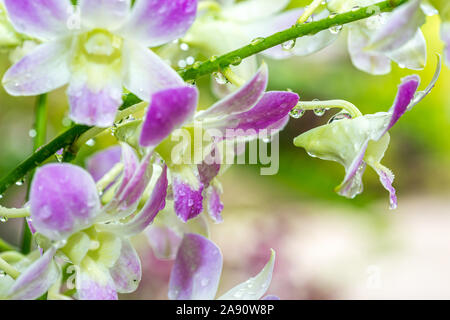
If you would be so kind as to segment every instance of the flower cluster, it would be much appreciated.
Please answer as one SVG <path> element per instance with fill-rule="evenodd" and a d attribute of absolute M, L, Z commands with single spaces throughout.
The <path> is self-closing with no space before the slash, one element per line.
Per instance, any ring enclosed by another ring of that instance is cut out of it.
<path fill-rule="evenodd" d="M 136 291 L 142 276 L 141 261 L 131 241 L 132 237 L 144 233 L 157 258 L 174 260 L 167 296 L 171 299 L 216 299 L 223 261 L 221 251 L 209 238 L 209 223 L 223 223 L 222 187 L 218 178 L 231 166 L 228 161 L 245 153 L 245 145 L 265 139 L 265 145 L 286 126 L 290 118 L 318 107 L 312 102 L 302 102 L 294 91 L 268 91 L 269 67 L 253 56 L 244 61 L 221 62 L 214 71 L 222 81 L 214 81 L 214 90 L 221 99 L 208 107 L 202 105 L 199 88 L 192 82 L 186 83 L 173 66 L 199 68 L 201 63 L 191 59 L 173 63 L 186 50 L 197 56 L 208 56 L 213 64 L 222 55 L 246 45 L 258 45 L 266 37 L 300 23 L 309 23 L 313 20 L 332 19 L 339 13 L 355 11 L 364 6 L 375 9 L 376 0 L 330 0 L 323 4 L 313 0 L 312 7 L 288 9 L 289 0 L 202 1 L 192 0 L 78 0 L 75 5 L 71 0 L 3 0 L 0 16 L 0 48 L 9 50 L 13 64 L 3 76 L 3 86 L 11 96 L 34 96 L 44 94 L 66 85 L 71 118 L 75 123 L 92 126 L 96 133 L 110 127 L 118 143 L 93 155 L 86 162 L 86 169 L 69 163 L 51 163 L 38 168 L 31 183 L 29 200 L 21 212 L 33 234 L 34 251 L 27 255 L 9 252 L 0 254 L 0 269 L 7 269 L 7 276 L 0 278 L 0 298 L 17 299 L 36 299 L 47 293 L 47 299 L 118 299 L 118 294 Z M 376 171 L 382 184 L 390 193 L 391 209 L 397 206 L 393 173 L 380 163 L 389 144 L 389 131 L 404 113 L 422 100 L 437 82 L 440 64 L 433 81 L 424 91 L 417 91 L 421 80 L 415 75 L 402 79 L 394 104 L 389 111 L 364 116 L 349 102 L 335 101 L 329 105 L 346 110 L 327 124 L 306 132 L 294 140 L 295 146 L 302 147 L 312 156 L 341 163 L 347 171 L 344 180 L 337 188 L 339 194 L 352 198 L 362 192 L 362 176 L 367 164 Z M 353 64 L 359 69 L 376 75 L 390 72 L 391 60 L 411 70 L 425 68 L 426 43 L 420 28 L 427 14 L 440 14 L 442 18 L 442 38 L 447 44 L 447 63 L 450 57 L 448 32 L 450 7 L 447 1 L 430 1 L 411 0 L 389 13 L 380 13 L 369 19 L 353 22 L 348 25 L 348 47 Z M 260 52 L 266 58 L 281 59 L 312 54 L 333 43 L 338 37 L 342 26 L 335 27 L 277 44 Z M 218 299 L 261 299 L 270 286 L 276 253 L 272 251 L 269 262 L 258 275 L 232 289 Z M 126 92 L 143 100 L 122 119 L 116 120 Z M 66 280 L 74 274 L 74 284 Z"/>

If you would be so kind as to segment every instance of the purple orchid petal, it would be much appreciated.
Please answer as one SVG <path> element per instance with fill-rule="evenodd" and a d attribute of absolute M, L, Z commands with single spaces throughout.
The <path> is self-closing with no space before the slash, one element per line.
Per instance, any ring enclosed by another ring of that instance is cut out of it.
<path fill-rule="evenodd" d="M 124 223 L 111 224 L 107 224 L 99 226 L 100 229 L 118 234 L 124 237 L 130 237 L 138 234 L 145 230 L 153 221 L 158 213 L 165 208 L 165 200 L 167 193 L 168 182 L 167 177 L 167 167 L 165 166 L 155 186 L 150 198 L 139 213 L 128 222 Z"/>
<path fill-rule="evenodd" d="M 196 217 L 202 212 L 203 208 L 203 198 L 202 193 L 204 188 L 203 184 L 199 181 L 197 181 L 196 185 L 192 185 L 187 181 L 183 179 L 182 175 L 177 174 L 173 172 L 172 185 L 174 196 L 174 205 L 175 211 L 177 215 L 183 222 L 187 222 L 187 221 Z"/>
<path fill-rule="evenodd" d="M 68 63 L 70 52 L 71 41 L 64 39 L 45 43 L 40 45 L 14 65 L 7 71 L 3 77 L 3 85 L 8 93 L 15 96 L 33 96 L 49 92 L 68 83 L 70 78 L 70 72 Z"/>
<path fill-rule="evenodd" d="M 154 94 L 144 122 L 140 139 L 141 146 L 150 147 L 154 147 L 170 135 L 173 130 L 178 128 L 191 119 L 197 106 L 198 98 L 198 92 L 195 87 L 186 86 L 182 87 L 164 90 Z"/>
<path fill-rule="evenodd" d="M 379 176 L 380 181 L 384 188 L 389 192 L 390 196 L 390 209 L 396 209 L 397 207 L 397 200 L 396 191 L 394 187 L 392 186 L 394 179 L 394 174 L 387 168 L 379 164 L 375 166 L 373 164 L 372 166 Z"/>
<path fill-rule="evenodd" d="M 19 276 L 10 289 L 8 296 L 9 299 L 14 300 L 33 300 L 38 298 L 41 296 L 58 280 L 60 272 L 53 260 L 53 257 L 56 251 L 56 247 L 52 247 L 46 251 L 44 255 L 34 262 Z"/>
<path fill-rule="evenodd" d="M 268 295 L 264 297 L 260 300 L 279 300 L 281 299 L 277 296 L 273 295 Z"/>
<path fill-rule="evenodd" d="M 216 187 L 212 185 L 207 189 L 208 209 L 208 213 L 210 216 L 214 221 L 214 222 L 219 223 L 223 222 L 223 219 L 221 214 L 223 210 L 224 206 L 220 198 L 220 190 Z"/>
<path fill-rule="evenodd" d="M 165 89 L 183 86 L 186 85 L 179 74 L 151 50 L 134 42 L 125 40 L 123 52 L 125 73 L 124 78 L 124 86 L 131 92 L 135 94 L 144 101 L 150 101 L 152 94 Z"/>
<path fill-rule="evenodd" d="M 176 256 L 179 247 L 182 241 L 182 237 L 173 230 L 168 226 L 158 226 L 152 225 L 147 228 L 145 233 L 150 244 L 156 257 L 161 260 L 174 260 Z"/>
<path fill-rule="evenodd" d="M 86 171 L 79 167 L 69 164 L 49 164 L 38 169 L 32 182 L 30 194 L 31 214 L 33 224 L 37 231 L 43 234 L 53 240 L 58 240 L 63 239 L 78 231 L 88 227 L 93 223 L 100 210 L 100 202 L 94 180 Z"/>
<path fill-rule="evenodd" d="M 391 63 L 389 58 L 385 54 L 365 50 L 365 49 L 369 42 L 369 36 L 358 26 L 349 27 L 348 44 L 348 49 L 353 65 L 360 70 L 375 75 L 381 75 L 388 74 L 391 70 Z"/>
<path fill-rule="evenodd" d="M 260 130 L 267 129 L 279 121 L 284 120 L 291 110 L 295 107 L 300 97 L 296 94 L 291 92 L 271 91 L 273 92 L 267 92 L 254 108 L 248 111 L 240 114 L 230 116 L 223 120 L 218 124 L 217 128 L 223 131 L 227 131 L 229 129 L 234 129 L 233 132 L 227 132 L 226 138 L 230 138 L 247 134 L 246 131 L 256 133 Z"/>
<path fill-rule="evenodd" d="M 117 292 L 116 290 L 114 281 L 105 267 L 100 264 L 97 264 L 93 261 L 89 259 L 85 259 L 82 266 L 77 273 L 76 284 L 77 282 L 77 294 L 80 300 L 118 300 Z"/>
<path fill-rule="evenodd" d="M 121 253 L 119 258 L 116 262 L 114 266 L 110 269 L 110 273 L 115 285 L 117 292 L 122 293 L 129 293 L 134 292 L 137 288 L 141 280 L 142 276 L 142 272 L 141 263 L 138 255 L 136 251 L 128 240 L 123 240 L 122 243 Z"/>
<path fill-rule="evenodd" d="M 8 15 L 13 25 L 18 32 L 43 40 L 48 40 L 58 38 L 63 36 L 69 32 L 67 25 L 67 22 L 73 9 L 69 0 L 5 0 L 4 3 L 8 13 Z"/>
<path fill-rule="evenodd" d="M 215 298 L 218 287 L 222 270 L 223 257 L 220 250 L 213 242 L 202 236 L 194 234 L 186 234 L 184 237 L 178 252 L 171 274 L 169 285 L 169 299 L 174 300 L 210 300 Z"/>
<path fill-rule="evenodd" d="M 269 287 L 271 283 L 272 276 L 275 263 L 275 251 L 271 249 L 271 257 L 266 265 L 259 274 L 243 283 L 233 288 L 222 296 L 217 299 L 219 300 L 257 300 L 261 298 L 265 294 Z"/>
<path fill-rule="evenodd" d="M 86 162 L 86 166 L 88 171 L 92 176 L 96 182 L 98 181 L 107 173 L 118 163 L 121 161 L 122 148 L 116 145 L 108 148 L 104 150 L 98 152 L 89 157 Z"/>
<path fill-rule="evenodd" d="M 371 50 L 376 50 L 379 52 L 388 52 L 400 48 L 413 38 L 418 30 L 425 22 L 425 15 L 420 7 L 421 1 L 419 0 L 411 0 L 396 9 L 389 17 L 386 23 L 372 35 L 369 46 Z"/>
<path fill-rule="evenodd" d="M 219 117 L 247 111 L 253 107 L 262 97 L 267 87 L 268 79 L 268 69 L 266 64 L 263 64 L 254 77 L 238 90 L 232 94 L 221 100 L 206 110 L 198 113 L 195 118 L 198 120 L 204 119 L 208 117 Z"/>
<path fill-rule="evenodd" d="M 221 165 L 220 163 L 215 163 L 209 164 L 204 161 L 202 163 L 197 166 L 199 175 L 200 181 L 204 186 L 206 188 L 209 186 L 211 181 L 218 175 L 220 171 Z M 213 151 L 210 156 L 212 160 L 216 159 L 215 156 L 215 152 L 219 152 L 214 147 Z"/>
<path fill-rule="evenodd" d="M 182 37 L 190 27 L 195 20 L 197 8 L 197 0 L 173 0 L 169 1 L 159 0 L 147 0 L 145 1 L 137 1 L 133 8 L 128 20 L 120 31 L 121 35 L 125 38 L 129 38 L 141 43 L 146 47 L 156 47 Z"/>
<path fill-rule="evenodd" d="M 131 0 L 98 0 L 94 1 L 88 0 L 78 0 L 78 5 L 81 12 L 81 19 L 83 26 L 92 29 L 98 28 L 110 30 L 118 29 L 126 20 L 130 12 L 131 4 Z"/>
<path fill-rule="evenodd" d="M 105 83 L 99 84 L 100 83 L 92 84 L 84 77 L 79 75 L 71 79 L 68 91 L 70 106 L 70 118 L 78 123 L 93 126 L 104 127 L 108 127 L 113 125 L 116 115 L 118 109 L 122 103 L 122 85 L 120 79 L 106 79 Z"/>

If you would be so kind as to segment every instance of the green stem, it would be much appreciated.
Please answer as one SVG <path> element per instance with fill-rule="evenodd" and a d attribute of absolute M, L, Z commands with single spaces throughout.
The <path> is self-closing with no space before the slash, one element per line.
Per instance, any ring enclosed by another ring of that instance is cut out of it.
<path fill-rule="evenodd" d="M 0 237 L 0 252 L 11 251 L 17 250 L 16 249 L 16 248 L 8 243 L 2 239 Z"/>
<path fill-rule="evenodd" d="M 246 58 L 291 40 L 308 35 L 313 35 L 321 31 L 326 30 L 334 26 L 342 25 L 370 17 L 378 13 L 385 12 L 389 12 L 408 1 L 409 0 L 387 0 L 371 6 L 363 7 L 358 10 L 345 13 L 329 17 L 318 21 L 305 24 L 298 24 L 286 30 L 282 31 L 238 49 L 214 59 L 180 70 L 179 73 L 185 81 L 193 80 L 206 75 L 222 70 L 230 65 L 236 64 L 236 61 L 241 61 Z M 373 10 L 376 6 L 380 10 Z"/>
<path fill-rule="evenodd" d="M 4 259 L 0 258 L 0 270 L 2 270 L 3 271 L 14 279 L 16 279 L 20 276 L 20 272 L 12 266 L 5 261 Z"/>
<path fill-rule="evenodd" d="M 318 108 L 339 108 L 344 110 L 348 112 L 353 118 L 358 117 L 363 115 L 358 108 L 350 102 L 343 100 L 335 100 L 321 101 L 317 101 L 301 101 L 297 104 L 296 108 L 304 110 L 314 110 Z"/>
<path fill-rule="evenodd" d="M 371 6 L 362 8 L 358 10 L 337 15 L 332 18 L 327 18 L 318 21 L 300 25 L 296 25 L 291 28 L 277 33 L 262 40 L 253 43 L 216 58 L 179 71 L 179 73 L 185 81 L 194 80 L 200 77 L 215 72 L 220 71 L 229 66 L 248 57 L 302 36 L 312 35 L 336 25 L 342 25 L 367 18 L 377 13 L 385 12 L 389 12 L 408 1 L 409 0 L 387 0 Z M 81 125 L 76 125 L 60 135 L 32 155 L 0 180 L 0 194 L 17 181 L 23 178 L 27 173 L 38 166 L 60 149 L 70 147 L 78 138 L 82 134 L 88 131 L 92 127 Z M 142 101 L 132 94 L 128 94 L 120 110 L 123 110 Z M 380 10 L 373 10 L 374 6 L 378 6 Z"/>

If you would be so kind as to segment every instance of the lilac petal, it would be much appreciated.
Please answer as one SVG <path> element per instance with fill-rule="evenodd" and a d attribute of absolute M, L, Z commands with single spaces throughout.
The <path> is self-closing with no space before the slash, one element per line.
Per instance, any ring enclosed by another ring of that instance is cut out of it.
<path fill-rule="evenodd" d="M 257 300 L 261 298 L 265 294 L 271 283 L 272 276 L 275 263 L 275 251 L 271 249 L 271 256 L 268 262 L 258 275 L 237 286 L 233 288 L 222 296 L 217 299 L 219 300 Z"/>
<path fill-rule="evenodd" d="M 379 52 L 388 52 L 399 48 L 412 39 L 418 30 L 425 22 L 425 15 L 420 7 L 421 1 L 419 0 L 411 0 L 398 8 L 390 15 L 387 22 L 379 29 L 373 35 L 370 40 L 369 47 L 371 50 L 375 50 Z"/>
<path fill-rule="evenodd" d="M 120 34 L 126 38 L 132 39 L 140 43 L 146 47 L 156 47 L 182 37 L 190 27 L 195 20 L 197 8 L 197 0 L 173 0 L 169 1 L 157 0 L 150 0 L 142 1 L 136 1 L 128 20 L 120 30 Z"/>
<path fill-rule="evenodd" d="M 173 230 L 168 226 L 158 226 L 152 225 L 147 228 L 145 233 L 150 244 L 156 257 L 161 260 L 171 260 L 175 259 L 178 249 L 182 241 L 182 236 L 179 235 Z"/>
<path fill-rule="evenodd" d="M 133 247 L 129 240 L 123 240 L 122 243 L 121 253 L 119 258 L 114 265 L 110 270 L 110 273 L 115 285 L 117 292 L 122 293 L 129 293 L 134 292 L 137 288 L 139 284 L 142 277 L 142 272 L 141 263 L 138 255 L 136 251 Z"/>
<path fill-rule="evenodd" d="M 60 272 L 53 260 L 53 257 L 56 251 L 56 247 L 52 247 L 45 252 L 46 253 L 29 266 L 18 278 L 10 289 L 9 294 L 9 299 L 16 300 L 33 300 L 38 298 L 41 296 L 58 280 Z"/>
<path fill-rule="evenodd" d="M 390 209 L 396 209 L 397 207 L 397 200 L 396 191 L 392 184 L 394 180 L 394 175 L 391 170 L 379 164 L 376 165 L 372 165 L 372 166 L 379 176 L 380 181 L 385 189 L 389 192 L 390 196 Z"/>
<path fill-rule="evenodd" d="M 172 133 L 173 130 L 178 128 L 191 119 L 197 106 L 198 98 L 198 91 L 195 87 L 186 86 L 164 90 L 154 94 L 151 99 L 151 103 L 144 122 L 140 139 L 141 146 L 150 147 L 155 147 Z"/>
<path fill-rule="evenodd" d="M 118 109 L 122 103 L 122 86 L 119 79 L 105 79 L 108 83 L 97 84 L 92 84 L 83 76 L 78 75 L 71 80 L 68 91 L 70 106 L 70 118 L 78 123 L 93 126 L 104 127 L 108 127 L 113 125 L 116 115 Z"/>
<path fill-rule="evenodd" d="M 69 33 L 70 31 L 67 26 L 70 14 L 72 13 L 73 9 L 69 0 L 5 0 L 4 3 L 8 13 L 8 15 L 13 25 L 18 32 L 43 40 L 48 40 L 61 37 Z"/>
<path fill-rule="evenodd" d="M 403 46 L 391 52 L 387 53 L 387 56 L 394 61 L 400 66 L 408 69 L 417 70 L 421 70 L 425 67 L 427 59 L 426 40 L 421 30 L 419 29 L 414 37 Z"/>
<path fill-rule="evenodd" d="M 91 176 L 86 171 L 79 167 L 69 164 L 49 164 L 38 169 L 32 182 L 30 194 L 31 214 L 33 224 L 37 231 L 43 234 L 53 240 L 58 240 L 66 238 L 72 234 L 91 225 L 100 211 L 100 200 L 98 196 L 95 183 Z"/>
<path fill-rule="evenodd" d="M 121 160 L 124 164 L 124 168 L 120 185 L 116 193 L 116 199 L 118 195 L 122 194 L 125 189 L 130 182 L 134 175 L 139 165 L 139 161 L 135 151 L 127 144 L 122 144 Z"/>
<path fill-rule="evenodd" d="M 118 298 L 114 282 L 107 269 L 100 264 L 98 264 L 86 257 L 77 275 L 76 281 L 77 283 L 77 293 L 80 300 L 117 300 Z"/>
<path fill-rule="evenodd" d="M 273 91 L 271 92 L 267 92 L 254 108 L 248 111 L 240 114 L 230 116 L 223 120 L 218 124 L 217 128 L 223 131 L 230 129 L 239 130 L 245 132 L 242 134 L 246 135 L 245 131 L 253 131 L 253 132 L 269 128 L 276 123 L 286 118 L 290 111 L 295 107 L 300 97 L 296 94 L 291 92 Z M 243 135 L 238 131 L 233 133 L 227 133 L 227 138 Z"/>
<path fill-rule="evenodd" d="M 68 63 L 70 52 L 71 41 L 64 39 L 45 43 L 40 45 L 14 65 L 7 71 L 3 77 L 2 83 L 8 93 L 15 96 L 33 96 L 49 92 L 68 83 L 70 78 L 70 72 Z"/>
<path fill-rule="evenodd" d="M 139 213 L 128 222 L 124 223 L 108 224 L 97 226 L 103 230 L 115 233 L 124 237 L 130 237 L 138 234 L 145 230 L 153 221 L 158 213 L 165 207 L 165 200 L 167 193 L 168 182 L 167 177 L 167 167 L 165 165 L 150 198 Z"/>
<path fill-rule="evenodd" d="M 125 40 L 123 52 L 125 73 L 124 78 L 124 86 L 131 92 L 135 94 L 144 101 L 150 101 L 152 94 L 165 89 L 183 86 L 186 85 L 180 75 L 151 50 L 143 46 L 130 41 Z"/>
<path fill-rule="evenodd" d="M 210 216 L 214 221 L 214 222 L 219 223 L 223 222 L 223 217 L 222 219 L 221 213 L 223 210 L 224 206 L 220 198 L 220 190 L 216 187 L 212 185 L 207 189 L 208 209 L 208 213 Z"/>
<path fill-rule="evenodd" d="M 78 0 L 78 5 L 81 12 L 81 19 L 83 26 L 92 29 L 98 28 L 110 30 L 118 29 L 126 20 L 130 12 L 131 2 L 130 0 L 98 0 L 94 1 L 88 0 Z"/>
<path fill-rule="evenodd" d="M 366 51 L 365 48 L 369 42 L 369 37 L 366 33 L 361 30 L 359 26 L 353 26 L 349 28 L 348 43 L 348 48 L 351 59 L 354 66 L 358 69 L 374 75 L 379 75 L 388 74 L 391 70 L 391 64 L 390 60 L 386 55 L 379 53 L 370 51 Z"/>
<path fill-rule="evenodd" d="M 281 299 L 277 296 L 273 295 L 268 295 L 263 298 L 260 300 L 279 300 Z"/>
<path fill-rule="evenodd" d="M 174 196 L 174 205 L 175 211 L 177 215 L 183 222 L 187 222 L 187 221 L 196 217 L 202 212 L 203 208 L 203 198 L 202 193 L 204 188 L 203 184 L 199 181 L 197 181 L 196 185 L 191 185 L 188 181 L 184 180 L 182 175 L 173 172 L 172 185 Z"/>
<path fill-rule="evenodd" d="M 215 298 L 218 287 L 222 270 L 222 265 L 223 261 L 221 251 L 213 242 L 202 236 L 194 234 L 186 234 L 184 237 L 178 252 L 171 274 L 169 285 L 169 299 L 174 300 L 210 300 Z"/>
<path fill-rule="evenodd" d="M 232 94 L 221 100 L 206 110 L 198 113 L 195 118 L 198 120 L 204 119 L 208 117 L 219 117 L 247 111 L 253 107 L 262 97 L 267 87 L 268 79 L 268 69 L 266 64 L 263 64 L 254 77 L 238 90 Z"/>
<path fill-rule="evenodd" d="M 93 155 L 87 159 L 86 164 L 87 169 L 97 183 L 103 176 L 111 170 L 116 164 L 120 162 L 121 158 L 122 148 L 119 146 L 113 146 L 98 152 Z"/>

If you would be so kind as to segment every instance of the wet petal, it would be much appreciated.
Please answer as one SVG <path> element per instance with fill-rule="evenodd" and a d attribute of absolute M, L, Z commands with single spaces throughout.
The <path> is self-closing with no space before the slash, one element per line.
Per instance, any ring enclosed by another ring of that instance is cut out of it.
<path fill-rule="evenodd" d="M 121 161 L 122 148 L 116 145 L 95 153 L 95 154 L 88 158 L 86 162 L 86 166 L 88 171 L 92 176 L 96 182 L 99 180 L 107 173 L 118 163 Z"/>
<path fill-rule="evenodd" d="M 214 221 L 214 222 L 219 223 L 223 222 L 223 218 L 222 218 L 221 214 L 223 210 L 224 206 L 220 198 L 221 190 L 217 187 L 214 184 L 207 189 L 208 209 L 208 213 L 210 216 Z"/>
<path fill-rule="evenodd" d="M 77 294 L 80 300 L 118 300 L 117 293 L 114 282 L 107 269 L 100 264 L 97 264 L 87 257 L 83 262 L 77 274 Z"/>
<path fill-rule="evenodd" d="M 125 25 L 121 28 L 120 33 L 126 38 L 130 38 L 140 42 L 143 46 L 150 47 L 156 47 L 182 37 L 190 27 L 195 20 L 197 9 L 197 0 L 173 0 L 169 1 L 157 0 L 148 0 L 146 1 L 137 1 L 133 8 L 128 20 Z"/>
<path fill-rule="evenodd" d="M 416 70 L 420 70 L 424 68 L 426 64 L 427 57 L 426 46 L 426 41 L 422 32 L 419 30 L 413 38 L 400 48 L 388 53 L 388 57 L 394 61 L 400 66 L 409 69 Z"/>
<path fill-rule="evenodd" d="M 285 8 L 289 4 L 290 0 L 279 0 L 275 1 L 271 0 L 248 0 L 246 1 L 242 1 L 224 8 L 221 14 L 225 18 L 230 20 L 234 20 L 242 22 L 246 22 L 258 19 L 262 19 L 267 18 L 279 12 Z"/>
<path fill-rule="evenodd" d="M 60 272 L 53 260 L 53 257 L 56 251 L 56 248 L 52 247 L 42 256 L 28 267 L 17 279 L 14 283 L 9 292 L 8 298 L 12 300 L 33 300 L 38 298 L 41 296 L 58 280 Z"/>
<path fill-rule="evenodd" d="M 376 171 L 379 176 L 380 181 L 386 190 L 389 192 L 390 196 L 390 208 L 392 209 L 396 209 L 397 207 L 397 200 L 396 191 L 392 184 L 394 180 L 394 175 L 391 170 L 387 168 L 380 164 L 375 165 L 377 166 L 373 166 L 374 170 Z"/>
<path fill-rule="evenodd" d="M 152 94 L 165 89 L 183 86 L 184 82 L 177 72 L 174 70 L 157 55 L 151 50 L 141 45 L 125 40 L 124 45 L 125 72 L 124 79 L 124 85 L 128 90 L 136 95 L 144 101 L 150 101 Z"/>
<path fill-rule="evenodd" d="M 195 173 L 187 167 L 186 169 L 181 172 L 177 172 L 171 171 L 172 175 L 172 186 L 174 197 L 174 206 L 177 216 L 184 222 L 185 222 L 198 216 L 203 211 L 203 195 L 202 195 L 204 187 Z"/>
<path fill-rule="evenodd" d="M 174 300 L 211 300 L 215 297 L 220 279 L 223 261 L 221 251 L 213 242 L 202 236 L 194 234 L 186 234 L 179 249 L 171 274 L 169 286 L 169 299 Z"/>
<path fill-rule="evenodd" d="M 425 15 L 420 7 L 421 0 L 411 0 L 393 11 L 386 22 L 371 37 L 369 44 L 370 50 L 375 50 L 381 52 L 387 52 L 395 50 L 401 47 L 413 38 L 419 29 L 425 22 Z"/>
<path fill-rule="evenodd" d="M 63 239 L 78 231 L 88 227 L 91 225 L 100 211 L 100 202 L 94 180 L 86 171 L 79 167 L 69 164 L 49 164 L 38 169 L 32 182 L 30 194 L 31 214 L 33 224 L 37 231 L 43 234 L 53 240 Z"/>
<path fill-rule="evenodd" d="M 71 79 L 68 91 L 70 106 L 70 118 L 78 123 L 93 126 L 104 127 L 108 127 L 113 125 L 116 115 L 118 109 L 122 103 L 122 87 L 121 80 L 117 77 L 108 73 L 104 74 L 104 80 L 99 82 L 95 81 L 95 83 L 90 79 L 86 78 L 86 74 L 82 73 L 77 75 Z"/>
<path fill-rule="evenodd" d="M 117 292 L 122 293 L 129 293 L 134 292 L 137 288 L 140 282 L 142 276 L 142 272 L 141 263 L 136 251 L 128 240 L 124 240 L 122 243 L 122 247 L 120 256 L 113 267 L 110 269 L 110 273 L 115 285 Z"/>
<path fill-rule="evenodd" d="M 81 11 L 81 19 L 83 26 L 92 29 L 98 28 L 110 30 L 118 29 L 126 20 L 130 12 L 131 2 L 130 0 L 98 0 L 94 1 L 88 0 L 78 0 L 78 5 Z"/>
<path fill-rule="evenodd" d="M 62 86 L 68 83 L 70 78 L 70 72 L 68 63 L 70 52 L 71 41 L 66 39 L 45 43 L 40 45 L 9 69 L 5 74 L 2 81 L 7 92 L 11 95 L 18 96 L 22 95 L 27 96 L 33 96 L 49 92 Z"/>
<path fill-rule="evenodd" d="M 253 78 L 244 85 L 238 90 L 232 94 L 221 100 L 206 110 L 198 113 L 195 118 L 198 120 L 204 119 L 208 117 L 216 117 L 227 116 L 232 114 L 244 112 L 252 108 L 262 97 L 267 87 L 268 79 L 268 69 L 266 64 L 263 64 L 260 69 Z"/>
<path fill-rule="evenodd" d="M 27 35 L 43 40 L 47 40 L 62 37 L 69 33 L 70 31 L 67 26 L 67 22 L 73 10 L 69 0 L 3 0 L 8 13 L 9 17 L 16 30 Z"/>
<path fill-rule="evenodd" d="M 140 139 L 140 145 L 147 147 L 155 147 L 172 133 L 173 130 L 179 128 L 188 121 L 191 120 L 197 106 L 198 100 L 198 90 L 193 87 L 185 86 L 176 88 L 164 90 L 156 93 L 152 96 L 151 103 L 144 122 Z"/>
<path fill-rule="evenodd" d="M 243 283 L 238 285 L 223 295 L 217 300 L 257 300 L 261 298 L 266 292 L 270 285 L 273 271 L 275 263 L 275 251 L 271 249 L 271 255 L 270 259 L 266 265 L 259 274 Z"/>

